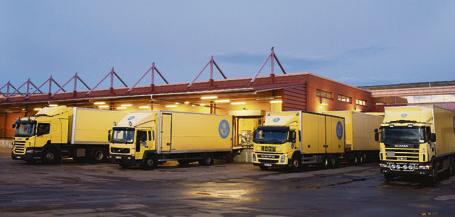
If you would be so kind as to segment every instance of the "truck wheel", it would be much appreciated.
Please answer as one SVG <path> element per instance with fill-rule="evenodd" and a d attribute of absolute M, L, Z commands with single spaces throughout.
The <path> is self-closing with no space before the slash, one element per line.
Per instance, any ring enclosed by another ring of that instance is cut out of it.
<path fill-rule="evenodd" d="M 198 162 L 200 165 L 207 166 L 212 165 L 214 162 L 212 157 L 208 157 L 206 158 L 198 161 Z"/>
<path fill-rule="evenodd" d="M 46 149 L 45 151 L 44 149 L 42 160 L 43 158 L 44 163 L 55 164 L 53 163 L 58 163 L 60 161 L 60 157 L 55 149 Z"/>
<path fill-rule="evenodd" d="M 434 186 L 438 181 L 438 172 L 436 168 L 435 169 L 435 165 L 433 162 L 432 167 L 431 171 L 429 172 L 432 174 L 427 177 L 427 184 L 431 186 Z"/>
<path fill-rule="evenodd" d="M 323 166 L 322 164 L 323 168 L 327 169 L 331 166 L 330 165 L 329 157 L 325 157 L 323 160 Z"/>
<path fill-rule="evenodd" d="M 358 165 L 359 163 L 359 158 L 356 154 L 354 157 L 353 163 L 354 161 L 354 165 Z"/>
<path fill-rule="evenodd" d="M 359 160 L 358 161 L 360 165 L 365 163 L 365 160 L 363 155 L 361 155 L 360 157 L 359 155 Z"/>
<path fill-rule="evenodd" d="M 293 170 L 297 170 L 301 168 L 301 160 L 299 155 L 294 155 L 294 156 L 291 161 L 291 165 L 290 165 Z"/>
<path fill-rule="evenodd" d="M 146 158 L 143 163 L 142 168 L 146 170 L 150 170 L 156 168 L 157 166 L 158 161 L 153 158 L 149 158 L 151 157 L 147 158 Z"/>
<path fill-rule="evenodd" d="M 187 160 L 178 160 L 179 166 L 184 167 L 188 166 L 189 165 L 189 161 Z"/>
<path fill-rule="evenodd" d="M 449 176 L 451 176 L 455 175 L 455 164 L 453 159 L 450 159 L 449 168 Z"/>
<path fill-rule="evenodd" d="M 103 162 L 106 158 L 106 154 L 104 150 L 102 149 L 100 149 L 96 148 L 91 151 L 91 160 L 95 163 Z"/>
<path fill-rule="evenodd" d="M 384 176 L 385 181 L 388 182 L 392 181 L 395 177 L 395 176 L 391 174 L 385 173 Z"/>
<path fill-rule="evenodd" d="M 336 157 L 332 157 L 331 159 L 330 157 L 330 167 L 335 168 L 339 167 L 338 166 L 338 159 Z"/>

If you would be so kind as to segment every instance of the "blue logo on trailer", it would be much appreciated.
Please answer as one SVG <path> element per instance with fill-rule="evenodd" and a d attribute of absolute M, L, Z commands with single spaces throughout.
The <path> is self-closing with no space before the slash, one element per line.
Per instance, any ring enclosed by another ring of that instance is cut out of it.
<path fill-rule="evenodd" d="M 229 124 L 227 120 L 222 120 L 219 124 L 218 130 L 219 132 L 220 137 L 224 139 L 228 137 L 230 132 L 230 128 Z"/>
<path fill-rule="evenodd" d="M 342 139 L 343 135 L 343 126 L 341 122 L 339 120 L 336 125 L 336 134 L 338 139 Z"/>

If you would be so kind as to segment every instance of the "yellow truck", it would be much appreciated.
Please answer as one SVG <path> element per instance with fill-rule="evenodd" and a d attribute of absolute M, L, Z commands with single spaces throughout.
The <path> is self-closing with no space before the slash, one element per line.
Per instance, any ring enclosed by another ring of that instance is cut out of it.
<path fill-rule="evenodd" d="M 291 111 L 289 112 L 279 112 L 266 114 L 264 125 L 257 128 L 254 133 L 253 164 L 260 167 L 263 170 L 273 167 L 288 167 L 296 169 L 303 165 L 316 164 L 326 167 L 336 167 L 344 152 L 345 142 L 345 123 L 344 118 L 326 114 L 310 113 L 299 111 Z"/>
<path fill-rule="evenodd" d="M 455 172 L 455 112 L 447 110 L 434 106 L 404 106 L 400 107 L 386 107 L 384 122 L 376 132 L 375 138 L 380 141 L 380 169 L 387 181 L 393 180 L 395 176 L 406 175 L 415 175 L 422 176 L 431 183 L 437 182 L 439 174 L 446 172 L 453 176 Z"/>
<path fill-rule="evenodd" d="M 379 154 L 379 142 L 375 140 L 374 130 L 380 127 L 383 121 L 383 116 L 368 114 L 360 112 L 352 111 L 328 111 L 323 113 L 342 117 L 345 119 L 346 143 L 345 148 L 344 159 L 351 164 L 356 165 L 369 162 L 377 162 Z"/>
<path fill-rule="evenodd" d="M 125 112 L 60 106 L 56 107 L 45 107 L 33 116 L 18 119 L 13 126 L 15 129 L 15 134 L 11 158 L 17 160 L 23 160 L 30 162 L 41 161 L 47 163 L 60 163 L 62 158 L 69 157 L 76 160 L 87 159 L 96 162 L 100 162 L 107 159 L 108 149 L 109 144 L 108 139 L 108 132 L 116 122 L 124 116 Z"/>
<path fill-rule="evenodd" d="M 112 128 L 110 142 L 110 156 L 114 161 L 124 168 L 132 166 L 140 166 L 144 169 L 152 169 L 158 166 L 159 163 L 171 160 L 176 160 L 183 165 L 197 161 L 202 165 L 212 165 L 214 159 L 229 157 L 232 153 L 232 116 L 195 113 L 171 111 L 149 111 L 151 112 L 130 113 L 121 120 L 118 125 Z"/>

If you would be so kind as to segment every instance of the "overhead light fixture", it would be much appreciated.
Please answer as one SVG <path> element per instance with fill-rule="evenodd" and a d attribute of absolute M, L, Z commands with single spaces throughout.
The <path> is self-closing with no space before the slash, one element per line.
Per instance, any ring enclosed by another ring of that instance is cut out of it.
<path fill-rule="evenodd" d="M 57 107 L 59 105 L 57 104 L 49 104 L 49 107 Z"/>
<path fill-rule="evenodd" d="M 131 107 L 133 105 L 131 104 L 122 104 L 119 106 L 124 107 Z"/>
<path fill-rule="evenodd" d="M 213 102 L 218 103 L 228 103 L 231 101 L 228 99 L 219 99 L 221 100 L 216 100 Z"/>
<path fill-rule="evenodd" d="M 282 100 L 271 100 L 270 103 L 273 104 L 282 103 Z"/>
<path fill-rule="evenodd" d="M 120 106 L 115 109 L 119 110 L 124 110 L 128 107 Z"/>
<path fill-rule="evenodd" d="M 175 102 L 176 106 L 177 105 L 181 104 L 179 102 Z"/>
<path fill-rule="evenodd" d="M 202 103 L 198 105 L 202 106 L 205 106 L 207 104 Z"/>
<path fill-rule="evenodd" d="M 191 106 L 193 107 L 197 106 L 193 104 Z"/>
<path fill-rule="evenodd" d="M 244 105 L 247 103 L 243 102 L 232 102 L 231 105 Z"/>
<path fill-rule="evenodd" d="M 145 105 L 137 107 L 140 109 L 151 109 L 151 106 Z"/>
<path fill-rule="evenodd" d="M 187 105 L 191 102 L 188 101 L 185 101 L 184 104 Z"/>
<path fill-rule="evenodd" d="M 35 111 L 39 111 L 43 108 L 36 108 L 32 109 Z"/>
<path fill-rule="evenodd" d="M 203 96 L 199 98 L 203 100 L 217 99 L 219 97 L 215 96 Z"/>
<path fill-rule="evenodd" d="M 98 108 L 101 109 L 107 109 L 111 107 L 108 105 L 99 105 Z"/>
<path fill-rule="evenodd" d="M 176 105 L 167 105 L 164 107 L 169 108 L 174 108 L 178 106 Z"/>
<path fill-rule="evenodd" d="M 93 103 L 95 104 L 93 105 L 103 105 L 107 104 L 103 101 L 98 101 Z"/>

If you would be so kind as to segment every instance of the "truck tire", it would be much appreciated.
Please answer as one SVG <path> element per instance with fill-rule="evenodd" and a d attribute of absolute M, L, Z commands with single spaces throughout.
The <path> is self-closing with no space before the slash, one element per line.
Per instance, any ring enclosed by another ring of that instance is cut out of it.
<path fill-rule="evenodd" d="M 290 163 L 290 166 L 292 170 L 297 170 L 301 168 L 302 164 L 300 155 L 297 154 L 293 156 Z"/>
<path fill-rule="evenodd" d="M 90 158 L 93 163 L 98 163 L 103 162 L 107 159 L 106 155 L 107 157 L 106 151 L 101 148 L 96 148 L 92 149 L 90 154 Z"/>
<path fill-rule="evenodd" d="M 42 156 L 43 162 L 47 164 L 55 164 L 60 162 L 61 160 L 61 158 L 57 150 L 52 148 L 48 148 L 43 151 Z"/>
<path fill-rule="evenodd" d="M 145 158 L 142 164 L 142 168 L 145 170 L 151 170 L 156 168 L 158 164 L 158 161 L 155 159 L 151 157 L 147 157 L 149 158 Z"/>
<path fill-rule="evenodd" d="M 326 169 L 330 168 L 330 164 L 329 157 L 327 156 L 323 159 L 322 166 L 325 170 Z"/>
<path fill-rule="evenodd" d="M 432 167 L 430 173 L 432 174 L 426 177 L 427 181 L 426 179 L 428 185 L 433 186 L 437 184 L 438 180 L 438 172 L 436 168 L 435 167 L 435 162 L 434 164 L 433 162 Z"/>
<path fill-rule="evenodd" d="M 355 155 L 353 159 L 353 164 L 355 165 L 359 165 L 359 156 L 357 155 Z"/>
<path fill-rule="evenodd" d="M 335 168 L 337 168 L 339 166 L 339 162 L 337 157 L 333 156 L 335 157 L 331 157 L 330 160 L 330 167 Z"/>
<path fill-rule="evenodd" d="M 214 161 L 212 157 L 210 156 L 208 157 L 207 157 L 198 161 L 199 165 L 208 166 L 213 165 Z"/>
<path fill-rule="evenodd" d="M 450 157 L 449 168 L 449 176 L 451 176 L 455 175 L 455 163 L 453 159 L 451 158 Z"/>

